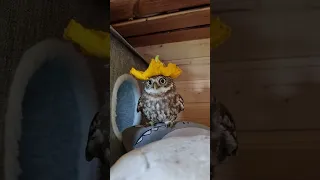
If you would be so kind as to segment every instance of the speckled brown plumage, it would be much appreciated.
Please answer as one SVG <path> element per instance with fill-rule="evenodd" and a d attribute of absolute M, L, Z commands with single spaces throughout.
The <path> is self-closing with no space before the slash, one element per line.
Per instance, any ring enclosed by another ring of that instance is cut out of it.
<path fill-rule="evenodd" d="M 216 100 L 216 98 L 212 97 L 211 102 L 211 124 L 210 129 L 211 127 L 211 141 L 210 143 L 214 156 L 211 156 L 211 180 L 214 176 L 214 167 L 226 161 L 229 156 L 233 156 L 237 155 L 238 149 L 238 142 L 236 132 L 236 126 L 233 117 L 227 108 L 223 104 Z"/>
<path fill-rule="evenodd" d="M 146 118 L 148 120 L 154 123 L 162 122 L 167 123 L 174 122 L 180 112 L 184 110 L 184 102 L 181 96 L 176 92 L 176 88 L 174 82 L 170 77 L 160 76 L 155 76 L 144 82 L 144 90 L 142 95 L 139 100 L 138 104 L 137 111 L 142 113 Z"/>

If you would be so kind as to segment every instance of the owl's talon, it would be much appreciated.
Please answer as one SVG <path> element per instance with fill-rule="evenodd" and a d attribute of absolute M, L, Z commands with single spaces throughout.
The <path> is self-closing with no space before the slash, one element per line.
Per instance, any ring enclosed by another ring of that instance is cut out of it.
<path fill-rule="evenodd" d="M 171 121 L 169 121 L 165 123 L 167 128 L 173 128 L 176 123 L 177 122 Z"/>
<path fill-rule="evenodd" d="M 147 125 L 152 126 L 156 125 L 155 124 L 153 121 L 149 121 L 147 124 Z"/>

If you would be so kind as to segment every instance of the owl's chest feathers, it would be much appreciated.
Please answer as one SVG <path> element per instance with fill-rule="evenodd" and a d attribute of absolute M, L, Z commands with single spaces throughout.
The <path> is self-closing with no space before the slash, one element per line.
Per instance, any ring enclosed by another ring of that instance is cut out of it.
<path fill-rule="evenodd" d="M 176 119 L 179 112 L 179 109 L 176 107 L 175 98 L 176 93 L 175 92 L 171 93 L 170 93 L 163 96 L 154 96 L 146 94 L 144 94 L 145 98 L 143 113 L 147 118 L 148 119 L 155 122 L 159 122 L 172 121 Z"/>

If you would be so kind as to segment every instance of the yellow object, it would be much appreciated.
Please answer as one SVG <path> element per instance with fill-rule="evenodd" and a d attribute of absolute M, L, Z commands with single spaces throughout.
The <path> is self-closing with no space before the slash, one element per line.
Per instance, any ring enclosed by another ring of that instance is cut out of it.
<path fill-rule="evenodd" d="M 83 50 L 92 55 L 102 58 L 109 58 L 110 56 L 110 37 L 109 33 L 105 32 L 92 30 L 84 28 L 83 26 L 72 19 L 69 23 L 67 27 L 65 28 L 64 35 L 63 35 L 65 39 L 70 40 L 80 45 Z"/>
<path fill-rule="evenodd" d="M 140 80 L 147 80 L 151 77 L 159 75 L 167 76 L 173 78 L 177 78 L 182 72 L 182 71 L 179 67 L 172 63 L 168 63 L 168 65 L 167 66 L 159 60 L 159 56 L 157 55 L 154 60 L 152 58 L 148 68 L 144 72 L 142 71 L 137 70 L 133 68 L 130 70 L 130 74 L 131 74 Z"/>
<path fill-rule="evenodd" d="M 231 33 L 231 28 L 228 26 L 222 23 L 218 17 L 213 18 L 212 16 L 211 20 L 210 29 L 210 36 L 211 40 L 210 45 L 211 43 L 211 48 L 215 48 L 219 46 L 221 44 L 227 39 L 230 37 Z"/>

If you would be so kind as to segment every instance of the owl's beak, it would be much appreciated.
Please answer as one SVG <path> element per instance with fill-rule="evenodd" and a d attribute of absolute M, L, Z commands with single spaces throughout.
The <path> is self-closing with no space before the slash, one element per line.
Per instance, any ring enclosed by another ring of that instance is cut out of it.
<path fill-rule="evenodd" d="M 154 82 L 153 87 L 154 89 L 158 89 L 158 85 L 155 83 Z"/>

